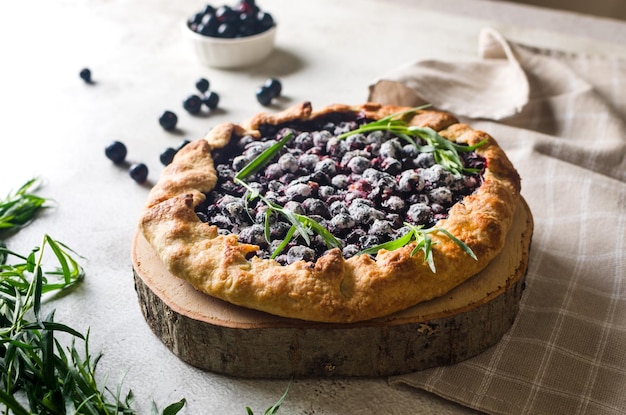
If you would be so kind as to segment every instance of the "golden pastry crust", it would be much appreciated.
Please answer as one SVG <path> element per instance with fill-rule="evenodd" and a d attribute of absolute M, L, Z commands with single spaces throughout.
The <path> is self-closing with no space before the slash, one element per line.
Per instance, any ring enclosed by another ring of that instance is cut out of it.
<path fill-rule="evenodd" d="M 172 274 L 189 282 L 198 290 L 234 304 L 286 317 L 323 322 L 347 323 L 366 320 L 387 315 L 444 294 L 481 270 L 500 252 L 512 221 L 520 190 L 519 176 L 503 151 L 491 136 L 462 124 L 445 112 L 419 110 L 410 122 L 414 125 L 431 127 L 450 140 L 471 145 L 486 140 L 476 151 L 487 160 L 484 181 L 476 191 L 451 207 L 447 219 L 441 220 L 435 225 L 445 229 L 468 245 L 479 259 L 474 260 L 467 255 L 451 240 L 437 233 L 430 234 L 435 243 L 432 249 L 437 272 L 433 273 L 425 262 L 421 251 L 411 257 L 414 242 L 394 251 L 381 250 L 375 258 L 368 255 L 358 255 L 345 260 L 337 247 L 313 262 L 300 261 L 287 265 L 254 256 L 258 246 L 238 242 L 237 235 L 219 235 L 216 227 L 200 221 L 194 209 L 215 186 L 217 178 L 211 155 L 212 150 L 222 148 L 233 138 L 248 134 L 259 138 L 259 126 L 266 124 L 276 125 L 293 120 L 309 120 L 333 112 L 365 112 L 368 118 L 377 119 L 409 108 L 386 106 L 370 103 L 358 106 L 333 105 L 314 112 L 308 102 L 276 114 L 259 114 L 243 125 L 227 123 L 212 129 L 206 136 L 185 146 L 165 170 L 151 192 L 140 222 L 141 230 Z"/>

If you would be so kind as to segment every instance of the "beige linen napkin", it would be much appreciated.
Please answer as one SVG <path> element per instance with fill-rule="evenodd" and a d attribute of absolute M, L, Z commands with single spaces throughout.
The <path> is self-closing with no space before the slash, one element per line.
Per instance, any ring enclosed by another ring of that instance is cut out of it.
<path fill-rule="evenodd" d="M 390 73 L 370 87 L 370 101 L 414 106 L 426 102 L 453 112 L 474 127 L 491 133 L 506 151 L 522 177 L 522 193 L 533 213 L 535 224 L 527 282 L 516 321 L 499 343 L 476 357 L 452 366 L 440 367 L 391 378 L 391 385 L 406 385 L 426 390 L 480 411 L 502 414 L 626 414 L 626 62 L 613 58 L 540 50 L 508 42 L 493 30 L 485 29 L 480 36 L 480 58 L 467 62 L 419 61 Z"/>

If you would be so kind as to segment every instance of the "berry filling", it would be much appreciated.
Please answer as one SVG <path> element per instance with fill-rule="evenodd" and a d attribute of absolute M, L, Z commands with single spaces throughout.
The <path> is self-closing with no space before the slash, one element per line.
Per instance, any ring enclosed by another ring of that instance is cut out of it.
<path fill-rule="evenodd" d="M 291 226 L 286 218 L 273 212 L 266 218 L 267 204 L 246 198 L 246 192 L 253 189 L 263 195 L 266 200 L 294 213 L 307 216 L 326 228 L 341 244 L 343 256 L 349 258 L 364 250 L 401 237 L 410 230 L 404 223 L 430 228 L 438 221 L 447 217 L 450 208 L 480 186 L 486 160 L 473 151 L 459 153 L 465 168 L 476 169 L 480 173 L 454 174 L 437 164 L 432 153 L 420 152 L 417 147 L 386 131 L 353 134 L 341 140 L 338 135 L 354 130 L 371 120 L 351 114 L 335 114 L 307 122 L 291 122 L 277 126 L 265 125 L 259 129 L 263 138 L 257 140 L 250 136 L 243 136 L 213 154 L 219 182 L 195 212 L 202 221 L 218 227 L 220 234 L 237 234 L 240 242 L 259 245 L 258 258 L 270 258 L 287 236 Z M 327 242 L 319 235 L 313 234 L 308 245 L 302 238 L 293 238 L 274 259 L 283 264 L 289 264 L 300 260 L 313 261 L 328 250 Z M 235 175 L 270 146 L 290 133 L 292 137 L 274 158 L 257 172 L 246 179 L 248 189 L 234 182 Z"/>

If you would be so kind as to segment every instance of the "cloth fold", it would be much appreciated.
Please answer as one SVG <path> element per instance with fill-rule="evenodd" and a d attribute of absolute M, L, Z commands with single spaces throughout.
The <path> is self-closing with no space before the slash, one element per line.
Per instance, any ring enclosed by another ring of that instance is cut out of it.
<path fill-rule="evenodd" d="M 626 414 L 626 62 L 615 58 L 537 49 L 508 41 L 493 29 L 484 29 L 479 36 L 479 59 L 461 62 L 419 61 L 390 72 L 370 86 L 369 101 L 411 106 L 429 103 L 436 108 L 452 112 L 464 122 L 493 136 L 505 150 L 522 177 L 522 193 L 533 213 L 535 224 L 526 288 L 515 323 L 499 343 L 476 357 L 452 366 L 434 368 L 388 379 L 392 385 L 406 385 L 426 390 L 480 411 L 497 414 Z"/>
<path fill-rule="evenodd" d="M 388 95 L 393 93 L 393 100 L 397 105 L 416 106 L 426 103 L 455 114 L 476 118 L 487 118 L 498 119 L 510 116 L 516 113 L 528 102 L 529 87 L 527 78 L 514 55 L 513 51 L 499 33 L 487 28 L 481 34 L 479 44 L 481 59 L 459 62 L 450 62 L 434 60 L 421 61 L 419 65 L 411 64 L 389 73 L 376 84 L 370 87 L 370 97 L 379 102 L 381 94 L 389 99 Z"/>

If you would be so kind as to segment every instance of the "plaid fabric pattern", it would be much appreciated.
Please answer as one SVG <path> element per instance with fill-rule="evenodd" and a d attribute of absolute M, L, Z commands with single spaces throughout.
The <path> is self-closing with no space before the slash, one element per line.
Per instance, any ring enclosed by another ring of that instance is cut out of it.
<path fill-rule="evenodd" d="M 572 54 L 536 49 L 508 42 L 497 33 L 488 29 L 481 34 L 480 59 L 455 65 L 445 62 L 418 62 L 391 73 L 370 88 L 372 101 L 410 105 L 430 102 L 436 107 L 453 111 L 472 126 L 493 135 L 505 150 L 522 177 L 522 194 L 531 208 L 535 223 L 526 287 L 516 321 L 499 343 L 480 355 L 453 366 L 435 368 L 389 379 L 392 385 L 403 384 L 426 390 L 480 411 L 497 414 L 626 414 L 626 62 L 609 57 Z M 438 85 L 424 94 L 420 85 Z M 481 106 L 481 100 L 491 100 L 487 106 Z"/>

